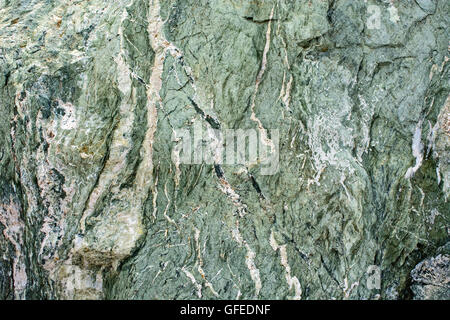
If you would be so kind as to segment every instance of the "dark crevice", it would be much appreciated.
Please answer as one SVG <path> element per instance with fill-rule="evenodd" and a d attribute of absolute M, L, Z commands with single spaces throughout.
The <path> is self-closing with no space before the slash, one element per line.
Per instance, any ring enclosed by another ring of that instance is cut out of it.
<path fill-rule="evenodd" d="M 278 21 L 278 19 L 269 19 L 259 20 L 255 20 L 255 18 L 251 16 L 244 16 L 243 18 L 248 21 L 252 22 L 253 23 L 260 24 L 264 24 L 275 21 Z"/>
<path fill-rule="evenodd" d="M 223 179 L 224 177 L 224 172 L 221 166 L 217 164 L 214 165 L 215 172 L 217 176 L 219 179 Z"/>
<path fill-rule="evenodd" d="M 259 185 L 253 175 L 250 174 L 249 176 L 252 183 L 252 185 L 258 194 L 260 198 L 265 199 L 264 195 L 263 194 Z"/>
<path fill-rule="evenodd" d="M 204 120 L 209 123 L 212 128 L 215 129 L 220 129 L 220 124 L 218 120 L 214 118 L 209 115 L 205 114 L 205 113 L 192 98 L 188 97 L 189 100 L 192 104 L 196 112 L 201 115 Z"/>

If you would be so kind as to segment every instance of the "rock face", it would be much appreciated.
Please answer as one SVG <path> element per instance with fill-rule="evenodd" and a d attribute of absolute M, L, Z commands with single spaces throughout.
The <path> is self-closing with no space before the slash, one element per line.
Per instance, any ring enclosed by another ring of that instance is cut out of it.
<path fill-rule="evenodd" d="M 411 274 L 413 281 L 412 289 L 415 299 L 450 300 L 450 255 L 438 255 L 438 256 L 424 261 L 417 265 Z"/>
<path fill-rule="evenodd" d="M 450 1 L 324 0 L 116 0 L 0 0 L 0 299 L 366 299 L 449 298 L 449 256 L 437 250 L 449 241 L 450 145 L 449 48 Z M 258 158 L 236 162 L 198 156 L 214 139 L 216 152 L 225 143 L 219 136 L 228 132 L 249 133 L 248 152 L 258 144 Z M 189 162 L 179 134 L 204 133 L 194 144 L 194 160 Z"/>

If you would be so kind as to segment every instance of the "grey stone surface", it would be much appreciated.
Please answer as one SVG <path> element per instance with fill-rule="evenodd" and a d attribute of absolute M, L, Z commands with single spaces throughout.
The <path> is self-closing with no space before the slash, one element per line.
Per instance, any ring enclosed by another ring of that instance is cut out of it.
<path fill-rule="evenodd" d="M 313 0 L 120 0 L 114 1 L 0 0 L 0 299 L 394 299 L 448 297 L 448 255 L 437 250 L 449 240 L 450 146 L 449 49 L 449 1 Z M 270 145 L 275 138 L 265 130 L 279 130 L 279 170 L 273 175 L 262 175 L 260 162 L 237 165 L 189 164 L 172 161 L 176 144 L 172 133 L 197 126 L 207 129 L 255 129 L 262 142 Z M 380 270 L 380 286 L 372 286 L 371 265 Z"/>
<path fill-rule="evenodd" d="M 440 255 L 423 261 L 416 266 L 411 273 L 413 284 L 411 287 L 414 294 L 414 299 L 439 300 L 450 300 L 450 257 L 448 254 Z"/>

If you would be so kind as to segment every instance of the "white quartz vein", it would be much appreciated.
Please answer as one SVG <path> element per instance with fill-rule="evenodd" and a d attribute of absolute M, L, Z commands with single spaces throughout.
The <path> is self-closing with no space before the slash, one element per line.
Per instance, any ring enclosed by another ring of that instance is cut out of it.
<path fill-rule="evenodd" d="M 290 266 L 288 262 L 287 254 L 286 245 L 278 245 L 275 239 L 273 231 L 272 230 L 270 237 L 270 244 L 274 251 L 280 250 L 280 259 L 282 264 L 286 271 L 285 275 L 289 290 L 290 289 L 294 288 L 295 296 L 291 299 L 296 300 L 300 300 L 302 297 L 302 290 L 301 285 L 297 277 L 291 275 L 291 270 Z"/>

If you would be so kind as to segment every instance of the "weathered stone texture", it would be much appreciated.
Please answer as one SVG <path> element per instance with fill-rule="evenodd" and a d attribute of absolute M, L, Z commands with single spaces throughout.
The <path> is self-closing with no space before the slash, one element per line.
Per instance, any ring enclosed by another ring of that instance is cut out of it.
<path fill-rule="evenodd" d="M 449 48 L 449 0 L 386 1 L 376 0 L 114 0 L 0 0 L 0 299 L 373 299 L 448 298 L 448 254 L 437 251 L 449 241 L 450 147 Z M 172 161 L 174 148 L 173 132 L 198 126 L 208 129 L 255 129 L 266 143 L 274 139 L 265 130 L 280 130 L 279 169 L 274 175 L 262 175 L 258 163 L 243 165 L 184 164 Z M 381 269 L 381 288 L 368 288 L 368 268 L 373 265 Z M 379 26 L 371 20 L 379 11 Z"/>
<path fill-rule="evenodd" d="M 411 273 L 413 282 L 412 289 L 415 299 L 450 300 L 450 257 L 447 253 L 446 255 L 439 255 L 423 261 L 416 266 Z"/>

